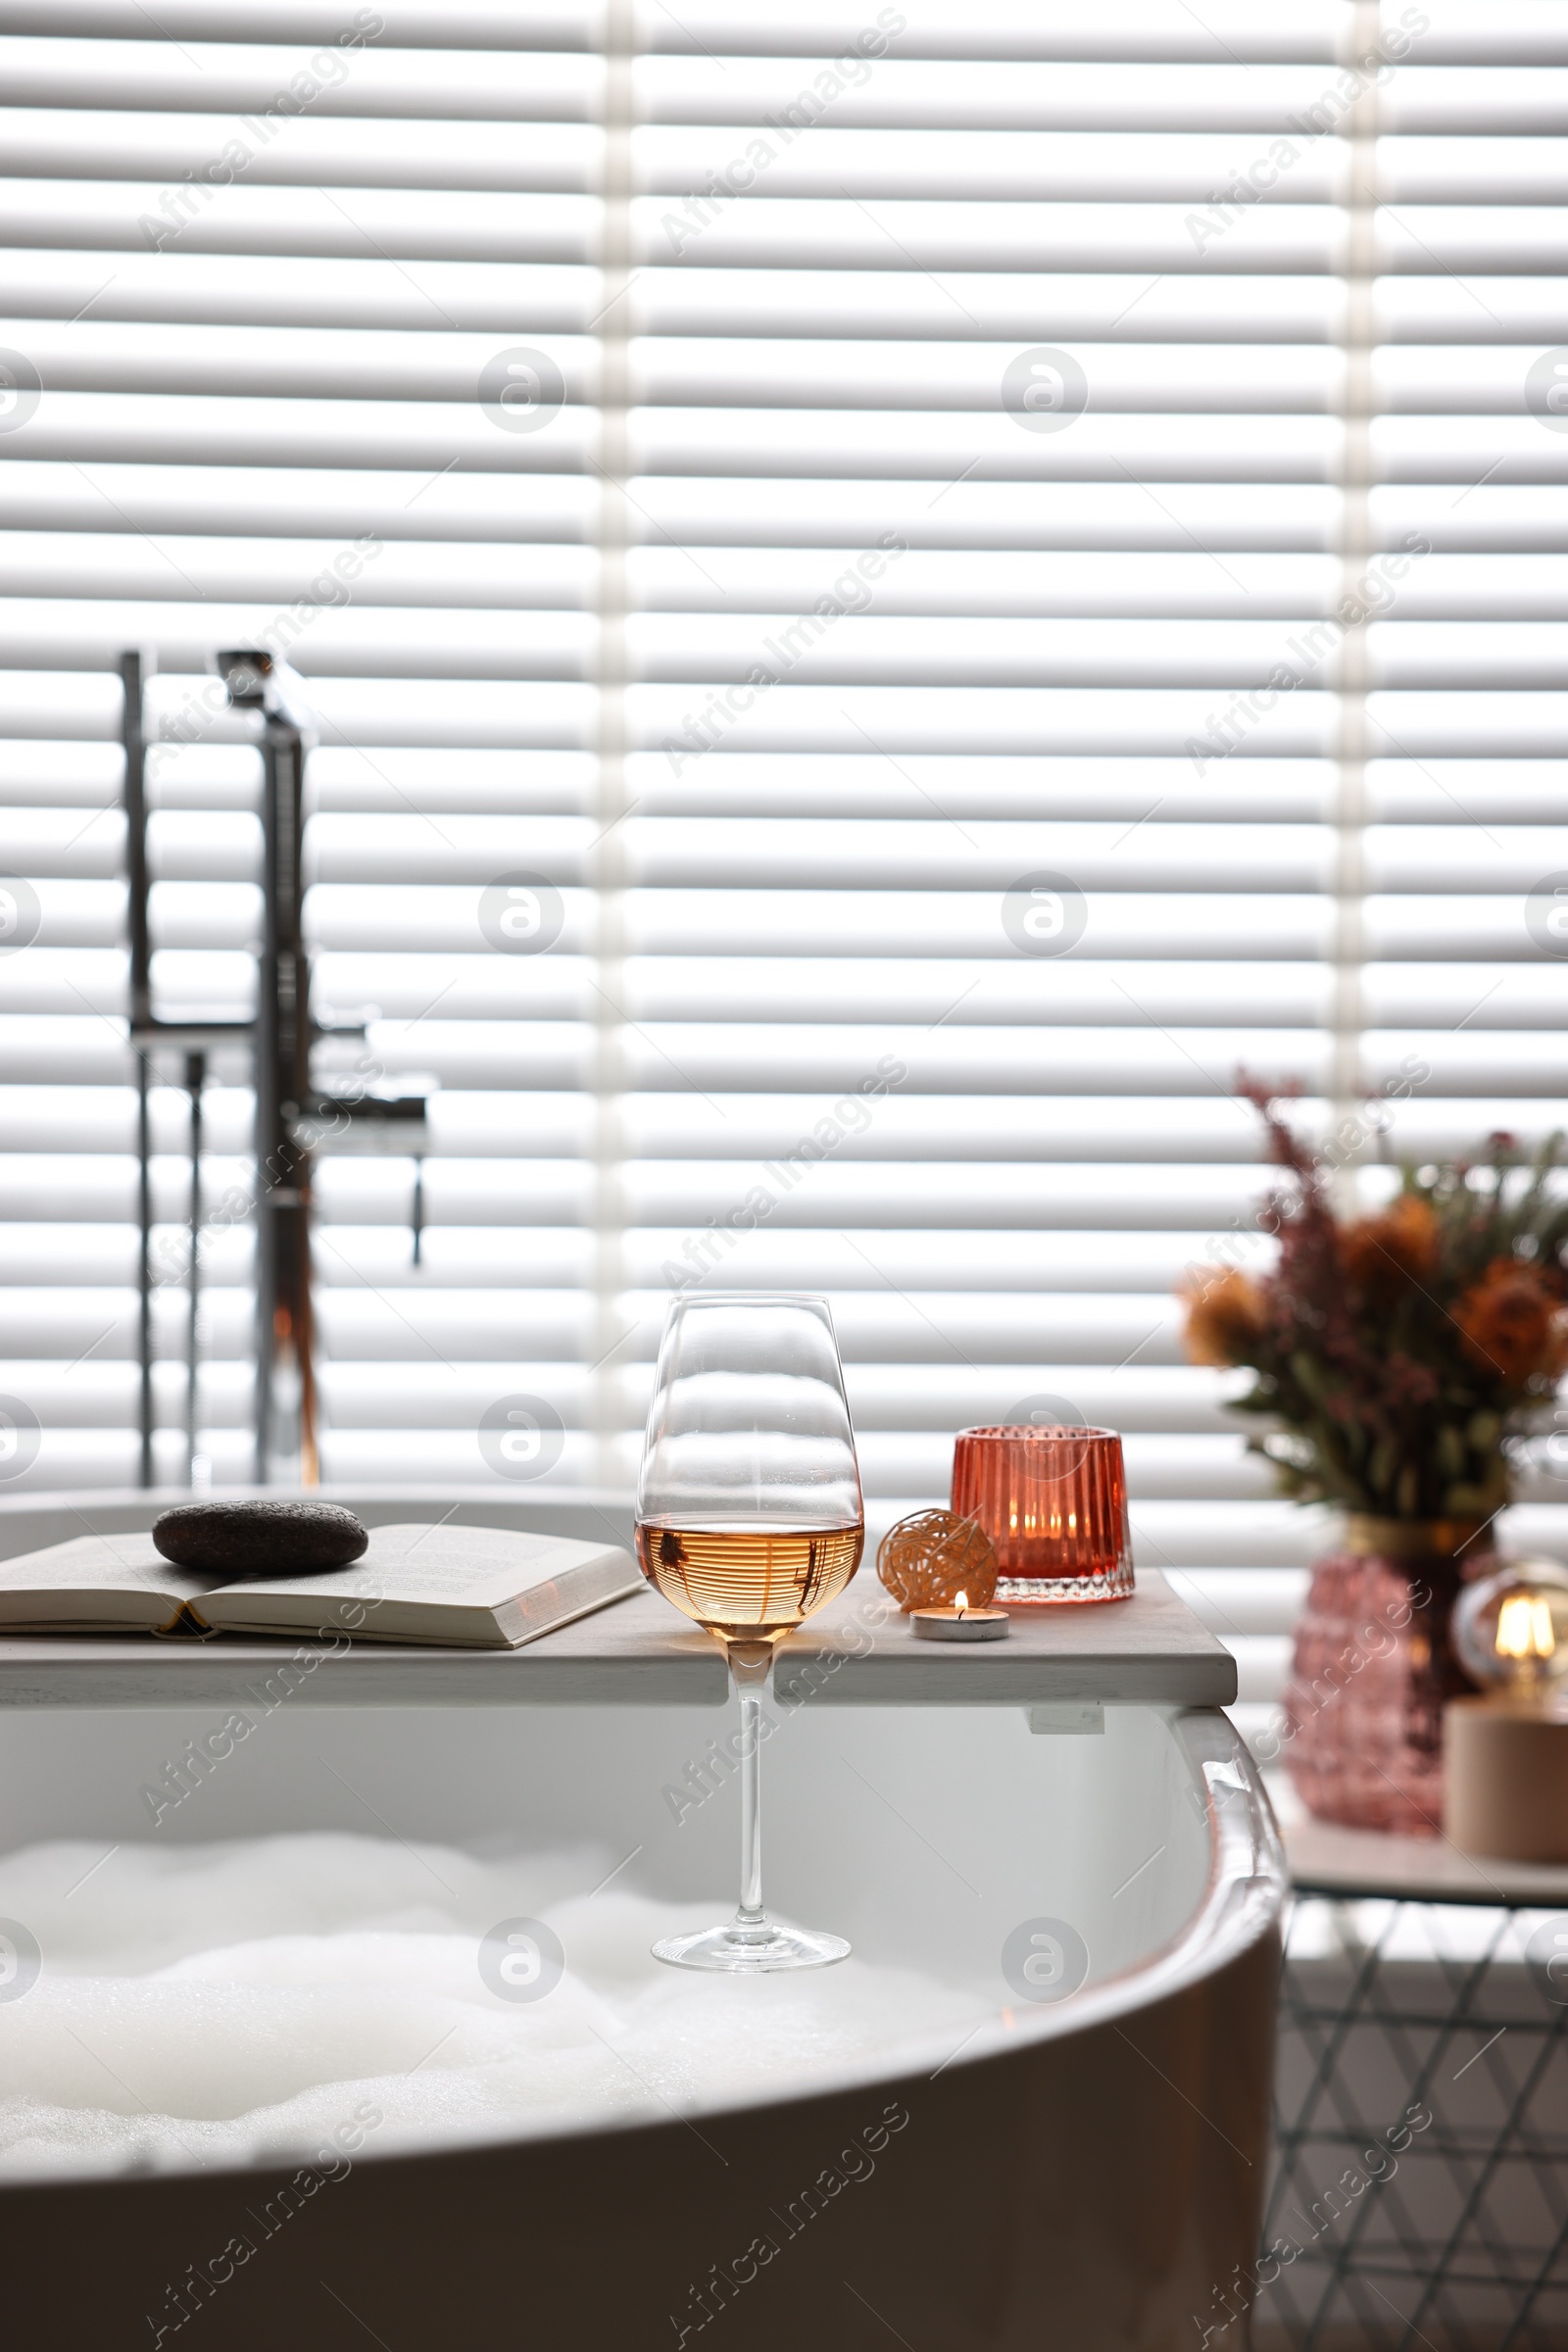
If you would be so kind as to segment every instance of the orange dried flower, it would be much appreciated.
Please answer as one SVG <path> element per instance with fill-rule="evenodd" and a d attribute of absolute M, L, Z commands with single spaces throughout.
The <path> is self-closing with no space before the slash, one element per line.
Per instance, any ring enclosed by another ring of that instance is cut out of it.
<path fill-rule="evenodd" d="M 1405 1193 L 1374 1217 L 1359 1217 L 1340 1235 L 1340 1261 L 1350 1281 L 1379 1306 L 1389 1304 L 1409 1282 L 1425 1283 L 1436 1271 L 1441 1241 L 1437 1219 L 1427 1204 L 1410 1193 Z"/>
<path fill-rule="evenodd" d="M 1540 1272 L 1512 1257 L 1493 1259 L 1480 1279 L 1465 1292 L 1453 1310 L 1467 1352 L 1476 1363 L 1513 1387 L 1521 1388 L 1533 1377 L 1557 1377 L 1568 1365 L 1568 1319 Z"/>
<path fill-rule="evenodd" d="M 1185 1343 L 1190 1361 L 1223 1368 L 1251 1363 L 1267 1329 L 1267 1309 L 1263 1292 L 1253 1279 L 1232 1268 L 1199 1267 L 1180 1286 L 1187 1304 Z"/>

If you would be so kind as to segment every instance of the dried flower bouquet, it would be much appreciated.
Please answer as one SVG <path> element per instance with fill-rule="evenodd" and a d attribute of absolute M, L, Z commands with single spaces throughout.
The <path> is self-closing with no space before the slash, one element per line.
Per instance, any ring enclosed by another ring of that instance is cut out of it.
<path fill-rule="evenodd" d="M 1400 1520 L 1487 1520 L 1508 1501 L 1509 1449 L 1549 1402 L 1568 1361 L 1568 1193 L 1551 1181 L 1561 1155 L 1555 1136 L 1530 1161 L 1504 1133 L 1492 1135 L 1480 1159 L 1404 1169 L 1399 1194 L 1377 1213 L 1344 1220 L 1333 1211 L 1328 1173 L 1282 1118 L 1269 1089 L 1243 1082 L 1266 1123 L 1271 1158 L 1285 1174 L 1260 1212 L 1259 1225 L 1279 1238 L 1277 1267 L 1263 1278 L 1219 1265 L 1196 1268 L 1185 1283 L 1187 1349 L 1194 1362 L 1252 1369 L 1257 1380 L 1238 1407 L 1277 1425 L 1249 1443 L 1272 1461 L 1284 1491 L 1302 1501 L 1329 1499 L 1354 1512 Z"/>

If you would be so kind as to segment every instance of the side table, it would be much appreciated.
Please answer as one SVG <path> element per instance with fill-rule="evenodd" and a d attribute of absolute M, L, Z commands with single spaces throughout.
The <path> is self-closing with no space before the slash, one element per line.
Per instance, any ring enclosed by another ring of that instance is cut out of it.
<path fill-rule="evenodd" d="M 1247 2302 L 1257 2352 L 1562 2352 L 1568 2344 L 1568 1870 L 1472 1859 L 1444 1842 L 1343 1830 L 1306 1820 L 1285 1831 L 1295 1894 L 1281 1995 L 1275 2164 L 1258 2276 L 1231 2295 Z"/>

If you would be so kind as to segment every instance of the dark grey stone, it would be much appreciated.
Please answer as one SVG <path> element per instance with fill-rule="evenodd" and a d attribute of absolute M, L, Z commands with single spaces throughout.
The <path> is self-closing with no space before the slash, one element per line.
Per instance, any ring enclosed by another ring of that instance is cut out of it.
<path fill-rule="evenodd" d="M 348 1564 L 366 1552 L 368 1534 L 354 1513 L 341 1506 L 319 1502 L 281 1499 L 191 1502 L 165 1510 L 151 1529 L 155 1546 L 165 1557 L 183 1569 L 237 1578 L 252 1576 L 279 1577 L 325 1573 Z"/>

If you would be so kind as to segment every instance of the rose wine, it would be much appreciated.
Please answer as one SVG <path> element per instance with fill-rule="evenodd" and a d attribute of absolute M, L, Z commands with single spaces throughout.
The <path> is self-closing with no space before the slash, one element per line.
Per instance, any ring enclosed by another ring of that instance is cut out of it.
<path fill-rule="evenodd" d="M 635 1532 L 639 1563 L 649 1582 L 689 1617 L 720 1637 L 781 1638 L 844 1590 L 859 1564 L 864 1539 L 863 1524 L 816 1528 L 797 1524 L 756 1525 L 741 1527 L 640 1524 Z"/>

